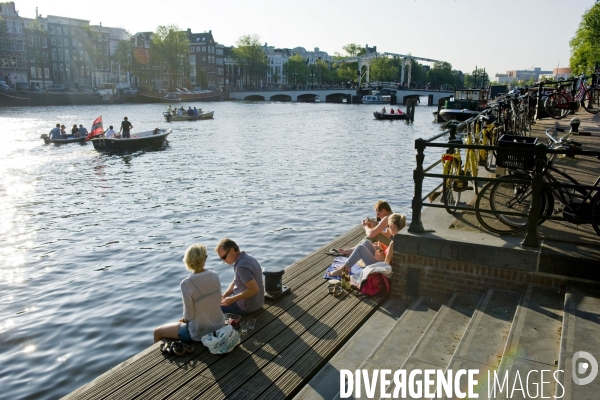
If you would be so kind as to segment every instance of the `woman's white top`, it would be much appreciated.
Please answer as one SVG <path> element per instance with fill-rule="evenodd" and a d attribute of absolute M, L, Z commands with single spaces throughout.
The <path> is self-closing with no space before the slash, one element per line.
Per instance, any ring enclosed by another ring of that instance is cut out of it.
<path fill-rule="evenodd" d="M 203 335 L 221 328 L 225 325 L 225 319 L 220 307 L 221 297 L 221 286 L 218 274 L 210 270 L 206 270 L 200 273 L 195 273 L 190 275 L 180 282 L 183 300 L 183 316 L 188 322 L 188 329 L 193 340 L 200 341 Z"/>

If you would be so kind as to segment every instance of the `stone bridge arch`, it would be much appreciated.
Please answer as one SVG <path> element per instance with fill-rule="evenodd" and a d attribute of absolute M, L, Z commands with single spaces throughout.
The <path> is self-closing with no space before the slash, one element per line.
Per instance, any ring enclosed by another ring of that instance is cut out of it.
<path fill-rule="evenodd" d="M 292 99 L 290 95 L 284 94 L 279 94 L 271 96 L 270 100 L 272 101 L 287 102 L 291 102 Z"/>
<path fill-rule="evenodd" d="M 297 98 L 297 102 L 316 102 L 318 95 L 314 94 L 307 93 L 305 94 L 299 95 Z"/>
<path fill-rule="evenodd" d="M 265 100 L 264 96 L 256 95 L 252 95 L 244 97 L 244 100 L 251 101 L 263 101 Z"/>

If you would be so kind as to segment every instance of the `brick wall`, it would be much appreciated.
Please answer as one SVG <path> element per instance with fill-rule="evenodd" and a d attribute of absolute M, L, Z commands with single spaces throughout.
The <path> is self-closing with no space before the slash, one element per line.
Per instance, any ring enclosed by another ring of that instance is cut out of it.
<path fill-rule="evenodd" d="M 431 257 L 407 254 L 395 251 L 392 264 L 392 297 L 403 298 L 410 298 L 409 293 L 411 289 L 421 295 L 435 298 L 447 296 L 454 292 L 480 292 L 486 289 L 495 289 L 517 291 L 521 291 L 527 283 L 559 288 L 563 288 L 568 278 L 559 276 L 495 267 L 488 266 L 465 262 Z M 418 292 L 412 288 L 408 288 L 409 271 L 412 267 L 418 274 Z"/>

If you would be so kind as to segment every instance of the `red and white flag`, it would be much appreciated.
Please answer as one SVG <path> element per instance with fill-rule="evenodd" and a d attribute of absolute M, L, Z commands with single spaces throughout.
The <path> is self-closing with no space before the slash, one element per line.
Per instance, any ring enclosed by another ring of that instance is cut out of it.
<path fill-rule="evenodd" d="M 100 116 L 94 120 L 90 131 L 87 137 L 86 136 L 86 141 L 91 139 L 96 136 L 100 135 L 104 133 L 102 120 L 102 116 Z"/>

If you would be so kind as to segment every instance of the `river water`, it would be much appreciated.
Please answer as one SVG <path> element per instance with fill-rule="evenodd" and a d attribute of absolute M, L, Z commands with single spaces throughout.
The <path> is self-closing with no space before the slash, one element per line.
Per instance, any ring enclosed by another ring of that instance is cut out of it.
<path fill-rule="evenodd" d="M 366 216 L 375 216 L 371 206 L 379 199 L 386 199 L 395 211 L 410 214 L 415 162 L 414 139 L 430 137 L 441 129 L 432 122 L 433 107 L 419 106 L 412 126 L 402 121 L 375 121 L 371 113 L 382 106 L 315 103 L 224 102 L 191 104 L 215 111 L 215 120 L 167 123 L 161 117 L 166 104 L 21 108 L 1 109 L 2 141 L 0 148 L 0 382 L 1 398 L 58 399 L 151 345 L 154 327 L 180 319 L 182 310 L 179 283 L 187 274 L 182 259 L 186 247 L 199 241 L 209 248 L 207 267 L 218 272 L 224 289 L 232 279 L 232 268 L 222 263 L 213 250 L 220 238 L 229 237 L 258 259 L 264 269 L 287 266 L 354 227 Z M 102 114 L 105 128 L 112 124 L 118 127 L 123 116 L 128 116 L 134 127 L 133 132 L 169 126 L 174 130 L 163 150 L 121 154 L 98 154 L 91 144 L 45 145 L 39 137 L 59 122 L 69 126 L 82 123 L 87 127 Z"/>

